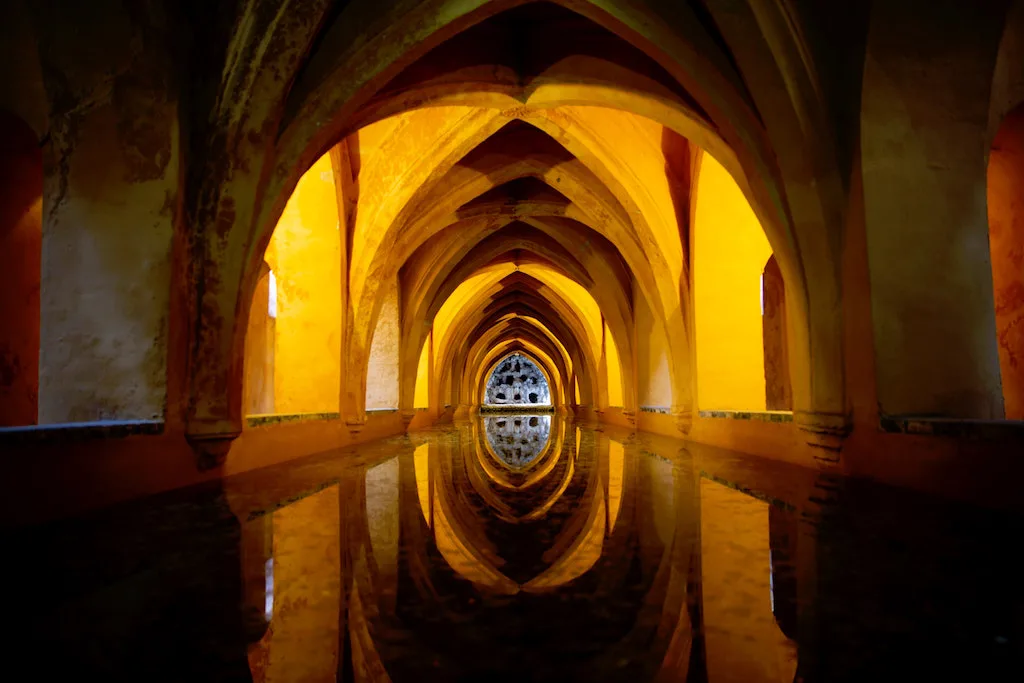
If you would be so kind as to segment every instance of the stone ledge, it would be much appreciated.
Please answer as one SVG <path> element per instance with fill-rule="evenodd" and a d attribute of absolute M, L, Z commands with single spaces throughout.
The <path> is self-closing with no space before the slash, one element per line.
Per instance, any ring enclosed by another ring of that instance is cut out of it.
<path fill-rule="evenodd" d="M 1024 421 L 1006 420 L 987 420 L 902 416 L 885 416 L 880 419 L 880 431 L 892 433 L 989 440 L 1024 439 Z"/>
<path fill-rule="evenodd" d="M 396 408 L 380 408 L 378 409 L 369 409 L 364 412 L 368 415 L 377 414 L 383 414 L 398 413 L 400 409 Z"/>
<path fill-rule="evenodd" d="M 793 422 L 794 418 L 792 412 L 786 411 L 740 411 L 718 410 L 707 410 L 698 412 L 700 418 L 742 420 L 781 423 Z"/>
<path fill-rule="evenodd" d="M 481 405 L 478 409 L 479 414 L 518 414 L 551 413 L 555 412 L 555 406 L 551 405 L 515 404 L 504 404 L 500 405 Z"/>
<path fill-rule="evenodd" d="M 671 414 L 671 408 L 667 407 L 657 406 L 640 406 L 639 411 L 643 413 L 663 414 L 667 415 Z"/>
<path fill-rule="evenodd" d="M 0 427 L 0 442 L 13 443 L 38 442 L 44 441 L 119 438 L 136 435 L 156 435 L 164 433 L 164 420 L 119 420 L 87 422 L 21 426 L 17 427 Z"/>
<path fill-rule="evenodd" d="M 796 512 L 797 508 L 793 505 L 781 499 L 769 495 L 761 491 L 749 488 L 738 483 L 710 473 L 702 469 L 700 472 L 701 477 L 745 494 L 781 509 L 791 512 Z"/>
<path fill-rule="evenodd" d="M 336 412 L 323 412 L 321 413 L 274 414 L 268 414 L 250 415 L 245 418 L 246 425 L 253 428 L 276 424 L 295 422 L 326 421 L 340 419 L 340 413 Z"/>

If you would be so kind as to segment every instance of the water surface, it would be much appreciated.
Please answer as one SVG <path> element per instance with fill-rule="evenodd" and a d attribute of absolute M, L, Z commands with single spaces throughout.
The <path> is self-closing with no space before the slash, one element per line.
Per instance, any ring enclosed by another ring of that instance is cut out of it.
<path fill-rule="evenodd" d="M 23 680 L 94 676 L 132 681 L 688 681 L 731 682 L 852 681 L 958 675 L 967 680 L 1021 680 L 1024 621 L 1017 549 L 1024 526 L 1018 515 L 983 510 L 688 443 L 610 429 L 603 431 L 550 414 L 502 414 L 294 462 L 12 535 L 11 590 L 18 635 L 12 659 L 37 672 Z"/>

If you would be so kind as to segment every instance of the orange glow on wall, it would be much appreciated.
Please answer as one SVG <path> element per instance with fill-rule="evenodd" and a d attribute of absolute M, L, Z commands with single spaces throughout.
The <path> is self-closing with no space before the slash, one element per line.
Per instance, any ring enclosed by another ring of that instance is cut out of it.
<path fill-rule="evenodd" d="M 609 407 L 623 407 L 623 399 L 622 368 L 618 351 L 609 328 L 605 323 L 604 333 L 607 374 L 608 400 Z"/>
<path fill-rule="evenodd" d="M 341 309 L 340 304 L 341 273 L 339 219 L 334 181 L 329 157 L 324 155 L 301 178 L 278 223 L 267 251 L 267 261 L 275 275 L 277 294 L 274 359 L 274 408 L 276 413 L 327 412 L 337 411 L 339 406 Z"/>
<path fill-rule="evenodd" d="M 430 355 L 431 339 L 429 336 L 423 345 L 419 360 L 415 387 L 414 404 L 414 408 L 425 408 L 429 407 L 430 364 Z"/>
<path fill-rule="evenodd" d="M 748 410 L 763 411 L 766 407 L 761 309 L 761 274 L 772 251 L 758 220 L 733 178 L 712 156 L 704 153 L 697 183 L 694 229 L 694 285 L 698 399 L 698 407 L 703 410 Z"/>
<path fill-rule="evenodd" d="M 992 263 L 996 319 L 996 329 L 1004 404 L 1004 414 L 1007 419 L 1024 420 L 1024 103 L 1009 114 L 997 133 L 989 159 L 987 194 L 989 218 L 990 251 Z"/>

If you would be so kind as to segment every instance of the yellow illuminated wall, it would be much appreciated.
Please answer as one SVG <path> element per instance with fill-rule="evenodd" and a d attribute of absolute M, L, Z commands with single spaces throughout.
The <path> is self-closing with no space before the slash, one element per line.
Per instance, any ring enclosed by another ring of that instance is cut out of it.
<path fill-rule="evenodd" d="M 274 351 L 274 410 L 278 413 L 321 412 L 338 411 L 339 402 L 340 368 L 341 278 L 339 221 L 334 181 L 329 157 L 324 155 L 301 178 L 274 231 L 266 258 L 275 277 L 277 294 Z"/>
<path fill-rule="evenodd" d="M 761 274 L 772 252 L 760 224 L 738 186 L 725 169 L 711 155 L 704 153 L 697 183 L 694 229 L 694 282 L 698 399 L 699 409 L 766 410 L 761 309 Z"/>
<path fill-rule="evenodd" d="M 414 408 L 425 408 L 429 407 L 429 380 L 430 358 L 431 339 L 428 335 L 428 339 L 424 342 L 419 361 L 414 393 Z"/>
<path fill-rule="evenodd" d="M 608 402 L 609 407 L 623 407 L 622 370 L 619 355 L 610 330 L 606 323 L 604 329 L 604 335 L 607 370 Z"/>
<path fill-rule="evenodd" d="M 384 298 L 371 346 L 368 365 L 366 391 L 366 410 L 393 409 L 398 407 L 399 391 L 399 313 L 398 280 L 397 276 L 381 287 L 380 295 Z"/>

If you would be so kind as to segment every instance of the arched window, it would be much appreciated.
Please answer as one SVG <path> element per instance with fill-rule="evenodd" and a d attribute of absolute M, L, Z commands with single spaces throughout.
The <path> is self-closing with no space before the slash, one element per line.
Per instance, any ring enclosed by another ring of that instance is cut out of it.
<path fill-rule="evenodd" d="M 493 406 L 551 406 L 550 390 L 547 378 L 535 363 L 524 355 L 516 353 L 509 356 L 497 364 L 488 380 L 485 391 L 484 405 Z"/>

